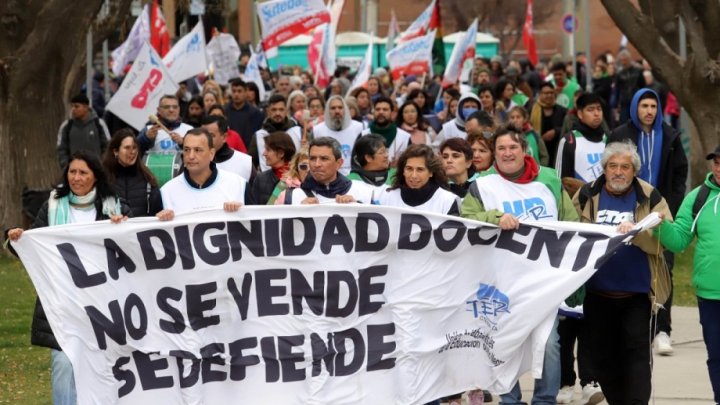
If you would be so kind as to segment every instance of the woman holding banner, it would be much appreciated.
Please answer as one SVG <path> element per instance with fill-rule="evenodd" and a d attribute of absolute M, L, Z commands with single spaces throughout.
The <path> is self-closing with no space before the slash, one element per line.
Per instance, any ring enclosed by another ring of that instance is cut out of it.
<path fill-rule="evenodd" d="M 69 163 L 66 167 L 60 184 L 51 192 L 48 200 L 43 205 L 35 219 L 32 228 L 79 223 L 85 223 L 109 219 L 116 224 L 127 219 L 128 208 L 122 204 L 107 180 L 98 158 L 82 151 L 72 154 Z M 52 349 L 51 360 L 52 396 L 54 405 L 74 405 L 76 401 L 76 392 L 72 364 L 57 342 L 41 304 L 38 298 L 36 302 L 32 323 L 31 344 Z M 8 230 L 8 238 L 15 243 L 23 235 L 23 229 L 16 228 Z M 15 253 L 11 246 L 11 251 Z"/>

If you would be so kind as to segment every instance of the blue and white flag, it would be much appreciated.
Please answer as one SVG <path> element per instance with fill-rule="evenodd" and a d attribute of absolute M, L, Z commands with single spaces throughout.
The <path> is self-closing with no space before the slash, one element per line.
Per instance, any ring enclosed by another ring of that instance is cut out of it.
<path fill-rule="evenodd" d="M 172 78 L 177 82 L 185 80 L 204 72 L 207 68 L 207 59 L 205 47 L 204 27 L 201 19 L 193 30 L 184 36 L 177 42 L 163 59 Z"/>

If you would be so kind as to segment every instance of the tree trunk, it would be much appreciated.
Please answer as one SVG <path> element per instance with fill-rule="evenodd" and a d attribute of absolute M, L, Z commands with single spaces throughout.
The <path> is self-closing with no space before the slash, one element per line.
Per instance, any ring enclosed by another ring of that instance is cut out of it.
<path fill-rule="evenodd" d="M 99 43 L 106 37 L 118 21 L 127 18 L 130 0 L 111 0 L 111 11 L 109 17 L 97 24 L 93 24 L 102 4 L 102 0 L 89 0 L 82 3 L 82 7 L 69 7 L 66 0 L 31 0 L 27 1 L 0 1 L 0 58 L 0 150 L 4 151 L 3 168 L 0 172 L 0 224 L 3 228 L 22 225 L 22 206 L 21 195 L 23 188 L 49 188 L 56 184 L 60 173 L 55 150 L 58 128 L 67 116 L 70 96 L 80 90 L 72 85 L 85 59 L 85 40 L 89 26 L 102 33 L 94 39 Z"/>

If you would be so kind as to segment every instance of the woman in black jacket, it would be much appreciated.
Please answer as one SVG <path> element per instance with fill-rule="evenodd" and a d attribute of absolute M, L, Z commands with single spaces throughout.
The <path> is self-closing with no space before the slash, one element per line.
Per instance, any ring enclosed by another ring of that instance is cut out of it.
<path fill-rule="evenodd" d="M 107 175 L 109 184 L 114 188 L 115 192 L 130 208 L 133 217 L 153 216 L 163 209 L 162 199 L 156 179 L 144 163 L 139 158 L 139 146 L 135 137 L 129 129 L 122 129 L 114 134 L 110 142 L 103 161 L 103 166 Z"/>
<path fill-rule="evenodd" d="M 122 204 L 107 180 L 99 160 L 95 156 L 80 150 L 71 156 L 62 178 L 61 184 L 51 191 L 49 199 L 45 202 L 35 219 L 32 228 L 78 223 L 85 223 L 109 219 L 115 224 L 127 219 L 128 207 Z M 51 359 L 52 391 L 53 404 L 76 404 L 76 393 L 72 366 L 67 355 L 63 352 L 54 335 L 39 299 L 36 299 L 31 332 L 31 344 L 52 349 Z M 8 230 L 8 238 L 13 241 L 19 240 L 24 232 L 20 227 Z"/>

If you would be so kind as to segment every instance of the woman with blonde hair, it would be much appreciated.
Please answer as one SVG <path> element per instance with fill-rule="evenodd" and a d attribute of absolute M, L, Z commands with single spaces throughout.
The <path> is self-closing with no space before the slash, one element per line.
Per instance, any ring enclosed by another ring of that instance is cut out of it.
<path fill-rule="evenodd" d="M 302 148 L 296 153 L 291 161 L 290 161 L 288 170 L 274 189 L 270 198 L 267 203 L 267 205 L 283 205 L 284 203 L 286 191 L 289 188 L 299 188 L 309 172 L 309 153 L 307 148 Z"/>

